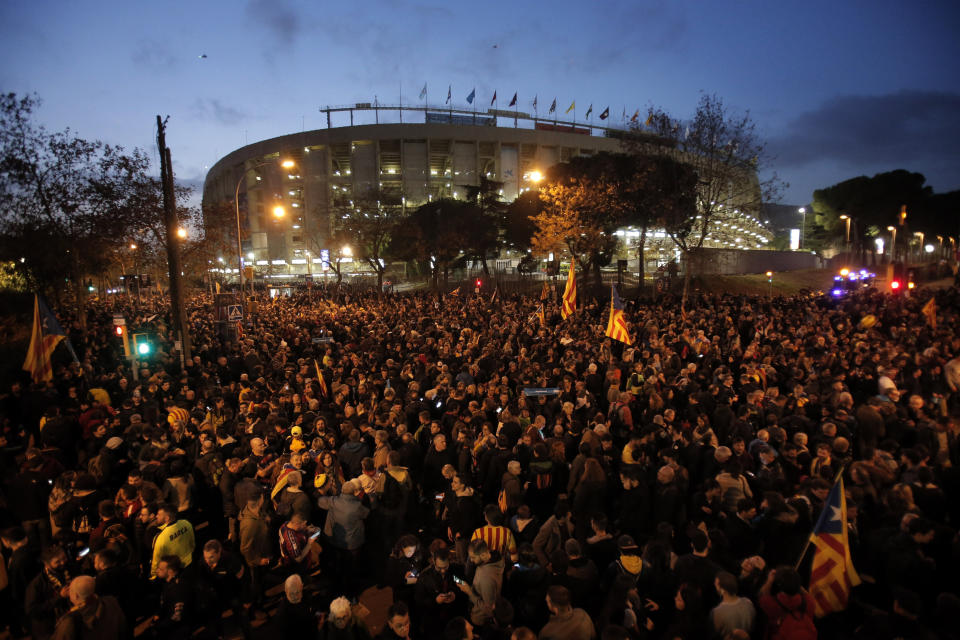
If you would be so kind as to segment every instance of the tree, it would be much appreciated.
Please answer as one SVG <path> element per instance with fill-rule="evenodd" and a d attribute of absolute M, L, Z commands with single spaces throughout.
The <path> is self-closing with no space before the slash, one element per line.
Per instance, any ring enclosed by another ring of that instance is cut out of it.
<path fill-rule="evenodd" d="M 506 246 L 517 251 L 525 251 L 531 248 L 532 239 L 536 231 L 536 226 L 533 219 L 543 211 L 544 204 L 537 191 L 528 191 L 520 194 L 511 204 L 507 205 L 504 223 L 504 242 Z"/>
<path fill-rule="evenodd" d="M 507 204 L 501 199 L 500 192 L 504 183 L 491 180 L 481 175 L 479 185 L 464 185 L 467 201 L 475 206 L 475 215 L 462 220 L 468 226 L 463 229 L 466 243 L 463 247 L 467 258 L 481 261 L 484 275 L 489 275 L 487 259 L 495 256 L 503 243 L 502 237 L 507 209 Z"/>
<path fill-rule="evenodd" d="M 543 209 L 533 220 L 537 229 L 532 239 L 533 250 L 538 254 L 557 253 L 566 249 L 580 262 L 585 273 L 594 273 L 596 288 L 601 289 L 601 268 L 610 263 L 619 242 L 615 233 L 622 221 L 622 211 L 616 205 L 616 185 L 607 171 L 609 160 L 604 153 L 591 157 L 576 157 L 569 162 L 555 165 L 548 170 L 546 181 L 540 192 Z"/>
<path fill-rule="evenodd" d="M 776 201 L 783 184 L 775 174 L 765 181 L 759 181 L 758 174 L 769 160 L 765 144 L 756 133 L 756 126 L 749 113 L 733 114 L 724 105 L 722 100 L 715 95 L 703 94 L 691 121 L 685 122 L 674 118 L 660 108 L 650 108 L 646 123 L 653 135 L 636 136 L 629 144 L 636 153 L 664 156 L 691 167 L 697 180 L 697 205 L 695 214 L 683 207 L 674 210 L 670 216 L 664 216 L 665 230 L 685 257 L 686 263 L 682 307 L 687 301 L 691 271 L 690 258 L 722 224 L 737 223 L 745 214 L 760 218 L 763 202 Z M 677 180 L 676 193 L 684 193 L 690 177 L 687 171 L 674 171 Z"/>
<path fill-rule="evenodd" d="M 441 275 L 446 287 L 449 270 L 455 267 L 467 257 L 467 253 L 462 249 L 470 243 L 468 236 L 470 232 L 467 221 L 478 216 L 477 206 L 467 201 L 445 198 L 419 206 L 395 231 L 399 256 L 409 259 L 414 259 L 429 267 L 433 286 L 438 289 Z"/>
<path fill-rule="evenodd" d="M 847 215 L 850 219 L 850 244 L 854 252 L 861 256 L 870 249 L 867 240 L 872 227 L 874 235 L 892 225 L 899 225 L 899 216 L 902 205 L 906 205 L 908 210 L 908 224 L 915 229 L 930 229 L 933 233 L 939 228 L 928 214 L 933 193 L 931 187 L 925 185 L 926 178 L 921 174 L 909 172 L 903 169 L 877 174 L 872 177 L 859 176 L 813 192 L 812 206 L 816 216 L 816 224 L 823 228 L 833 239 L 839 238 L 845 243 L 846 221 L 840 215 Z M 910 240 L 902 231 L 898 236 L 898 244 L 904 246 Z"/>
<path fill-rule="evenodd" d="M 387 258 L 393 232 L 403 218 L 400 198 L 377 189 L 373 189 L 360 194 L 352 200 L 335 205 L 335 218 L 332 225 L 334 236 L 350 240 L 355 258 L 366 262 L 377 275 L 377 290 L 381 293 Z"/>
<path fill-rule="evenodd" d="M 138 150 L 126 155 L 122 148 L 75 137 L 69 130 L 51 133 L 31 122 L 33 113 L 40 103 L 35 96 L 18 97 L 13 93 L 0 96 L 0 230 L 4 238 L 0 246 L 6 258 L 16 260 L 32 284 L 39 288 L 50 288 L 68 278 L 79 302 L 85 295 L 83 284 L 86 275 L 105 271 L 109 266 L 109 251 L 121 244 L 137 218 L 135 183 L 145 174 L 149 164 L 146 154 Z"/>

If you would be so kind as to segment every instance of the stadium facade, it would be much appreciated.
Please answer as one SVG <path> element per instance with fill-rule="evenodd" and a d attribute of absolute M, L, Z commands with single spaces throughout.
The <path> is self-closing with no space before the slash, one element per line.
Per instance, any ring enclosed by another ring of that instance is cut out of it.
<path fill-rule="evenodd" d="M 332 113 L 349 111 L 350 125 L 295 133 L 247 145 L 220 159 L 207 173 L 203 193 L 204 208 L 214 205 L 233 207 L 235 193 L 239 204 L 245 264 L 278 276 L 323 272 L 325 260 L 335 253 L 330 232 L 337 211 L 354 204 L 354 200 L 375 189 L 394 196 L 406 210 L 439 198 L 464 196 L 466 186 L 478 184 L 481 175 L 502 183 L 502 197 L 507 203 L 534 186 L 536 173 L 577 156 L 622 151 L 626 131 L 499 111 L 484 114 L 454 109 L 403 108 L 394 112 L 421 122 L 381 122 L 390 109 L 378 106 L 375 124 L 354 124 L 355 115 L 370 114 L 370 104 L 326 111 L 328 124 Z M 758 220 L 745 216 L 727 235 L 714 232 L 711 245 L 734 247 L 734 234 L 743 248 L 760 248 L 773 237 Z M 672 242 L 662 233 L 652 229 L 648 238 L 649 250 L 672 253 Z M 627 228 L 618 233 L 629 246 L 639 232 Z M 281 219 L 271 214 L 277 204 L 287 211 Z M 293 160 L 294 168 L 282 168 L 281 161 Z"/>

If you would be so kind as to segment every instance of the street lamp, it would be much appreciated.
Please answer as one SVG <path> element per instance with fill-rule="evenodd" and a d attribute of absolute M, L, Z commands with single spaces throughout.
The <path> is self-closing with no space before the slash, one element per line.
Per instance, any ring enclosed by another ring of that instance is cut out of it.
<path fill-rule="evenodd" d="M 529 180 L 535 183 L 538 183 L 543 180 L 544 176 L 540 171 L 536 170 L 530 172 L 528 176 Z"/>
<path fill-rule="evenodd" d="M 275 218 L 281 219 L 285 216 L 286 212 L 283 206 L 278 205 L 273 208 L 272 212 Z"/>
<path fill-rule="evenodd" d="M 188 235 L 187 229 L 183 227 L 178 227 L 176 233 L 177 237 L 182 240 L 186 239 Z"/>
<path fill-rule="evenodd" d="M 891 262 L 895 261 L 896 238 L 896 234 L 897 230 L 895 226 L 888 226 L 887 230 L 891 232 L 891 245 L 890 258 Z"/>
<path fill-rule="evenodd" d="M 273 162 L 262 162 L 244 169 L 237 183 L 235 190 L 235 205 L 237 236 L 237 249 L 238 271 L 239 292 L 241 304 L 244 304 L 243 291 L 243 262 L 242 243 L 241 226 L 239 206 L 239 190 L 248 172 L 264 166 L 274 166 Z M 295 161 L 288 159 L 280 162 L 280 166 L 284 168 L 291 168 L 295 166 Z"/>
<path fill-rule="evenodd" d="M 805 225 L 806 207 L 800 207 L 799 212 L 802 216 L 802 222 L 800 239 L 799 248 L 802 249 L 804 244 Z"/>
<path fill-rule="evenodd" d="M 924 232 L 918 231 L 913 233 L 915 236 L 919 236 L 920 239 L 918 247 L 918 256 L 922 261 L 922 257 L 924 245 Z"/>
<path fill-rule="evenodd" d="M 845 221 L 846 225 L 846 233 L 845 231 L 846 242 L 849 246 L 850 240 L 850 222 L 851 218 L 845 214 L 840 215 L 840 219 Z"/>

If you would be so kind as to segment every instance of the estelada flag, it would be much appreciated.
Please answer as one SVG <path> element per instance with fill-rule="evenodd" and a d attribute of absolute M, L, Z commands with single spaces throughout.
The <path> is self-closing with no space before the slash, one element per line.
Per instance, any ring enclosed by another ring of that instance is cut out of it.
<path fill-rule="evenodd" d="M 931 297 L 927 303 L 921 308 L 921 313 L 926 319 L 931 328 L 936 329 L 936 305 L 934 297 Z"/>
<path fill-rule="evenodd" d="M 624 315 L 623 304 L 614 285 L 611 285 L 611 305 L 609 318 L 607 327 L 605 332 L 605 336 L 619 341 L 631 346 L 633 344 L 628 332 Z"/>
<path fill-rule="evenodd" d="M 563 319 L 565 319 L 575 312 L 576 308 L 577 290 L 575 270 L 575 258 L 571 259 L 567 282 L 563 296 L 561 314 Z"/>
<path fill-rule="evenodd" d="M 29 372 L 34 382 L 38 383 L 50 380 L 53 376 L 51 357 L 57 346 L 66 336 L 64 331 L 53 314 L 39 295 L 35 293 L 35 304 L 31 339 L 23 369 Z"/>
<path fill-rule="evenodd" d="M 545 301 L 549 299 L 550 295 L 550 287 L 548 281 L 544 281 L 543 287 L 541 291 L 540 297 L 541 301 Z"/>
<path fill-rule="evenodd" d="M 460 289 L 459 285 L 458 287 L 453 290 L 449 293 L 449 296 L 454 297 L 459 297 Z"/>
<path fill-rule="evenodd" d="M 846 504 L 842 476 L 836 482 L 828 495 L 819 519 L 811 535 L 811 543 L 815 548 L 810 577 L 809 592 L 815 603 L 815 615 L 820 617 L 832 612 L 840 611 L 846 608 L 852 587 L 860 584 L 860 579 L 852 563 L 848 536 Z"/>
<path fill-rule="evenodd" d="M 536 313 L 539 323 L 541 327 L 546 327 L 546 323 L 545 314 L 544 304 L 541 304 L 537 309 Z"/>
<path fill-rule="evenodd" d="M 328 397 L 328 391 L 326 383 L 318 363 L 316 359 L 314 360 L 318 383 L 320 388 L 320 391 L 323 397 Z"/>

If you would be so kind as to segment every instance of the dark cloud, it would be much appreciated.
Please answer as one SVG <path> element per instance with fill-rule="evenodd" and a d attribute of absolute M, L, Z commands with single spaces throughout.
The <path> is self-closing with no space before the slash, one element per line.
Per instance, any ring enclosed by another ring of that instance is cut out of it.
<path fill-rule="evenodd" d="M 153 71 L 159 71 L 168 70 L 177 65 L 179 61 L 178 57 L 174 54 L 166 44 L 152 39 L 146 39 L 139 42 L 137 47 L 132 55 L 132 59 L 135 64 L 145 67 Z"/>
<path fill-rule="evenodd" d="M 786 126 L 782 134 L 771 139 L 770 148 L 779 167 L 797 167 L 831 160 L 839 165 L 869 168 L 891 166 L 923 171 L 925 166 L 941 168 L 950 165 L 955 174 L 960 167 L 957 150 L 960 145 L 960 93 L 905 91 L 877 96 L 843 96 L 830 99 L 815 110 L 802 114 Z"/>
<path fill-rule="evenodd" d="M 197 99 L 192 106 L 192 111 L 195 118 L 202 120 L 212 120 L 224 125 L 230 126 L 235 125 L 246 118 L 246 114 L 235 108 L 228 105 L 225 105 L 216 99 Z"/>
<path fill-rule="evenodd" d="M 295 43 L 301 31 L 300 14 L 285 0 L 250 0 L 246 8 L 247 17 L 253 24 L 266 30 L 275 40 L 275 44 L 286 47 Z"/>

